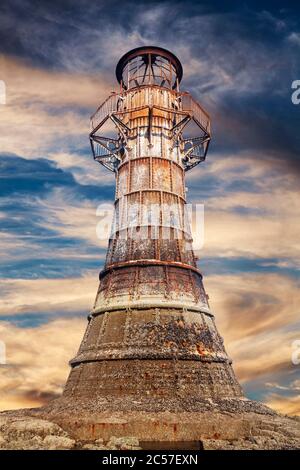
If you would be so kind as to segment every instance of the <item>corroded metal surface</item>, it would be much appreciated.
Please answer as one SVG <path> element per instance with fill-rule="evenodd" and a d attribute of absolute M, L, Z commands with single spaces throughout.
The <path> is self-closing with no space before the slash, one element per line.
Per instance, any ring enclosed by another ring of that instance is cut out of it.
<path fill-rule="evenodd" d="M 177 266 L 167 262 L 163 264 L 159 264 L 152 260 L 136 260 L 135 266 L 130 263 L 121 267 L 117 267 L 112 264 L 102 275 L 96 300 L 92 314 L 95 314 L 101 311 L 118 307 L 149 306 L 165 307 L 176 306 L 180 308 L 194 308 L 194 310 L 210 313 L 207 297 L 202 282 L 202 278 L 201 274 L 185 265 L 185 267 Z"/>
<path fill-rule="evenodd" d="M 192 247 L 192 236 L 186 211 L 185 172 L 205 158 L 210 137 L 210 120 L 208 115 L 190 95 L 179 91 L 178 59 L 162 50 L 160 58 L 158 49 L 145 48 L 128 54 L 119 63 L 117 72 L 121 85 L 121 93 L 111 95 L 92 117 L 91 145 L 95 159 L 116 173 L 115 211 L 105 265 L 100 274 L 100 282 L 94 306 L 89 316 L 89 324 L 77 355 L 71 362 L 72 370 L 63 395 L 77 398 L 142 395 L 146 398 L 186 396 L 200 398 L 235 397 L 241 395 L 241 390 L 236 380 L 222 341 L 217 331 Z M 102 133 L 103 125 L 112 120 L 116 131 L 115 137 L 104 137 Z M 192 120 L 199 128 L 199 136 L 184 137 L 183 133 Z M 169 59 L 169 67 L 165 68 Z"/>
<path fill-rule="evenodd" d="M 116 173 L 116 189 L 115 212 L 111 235 L 106 259 L 105 274 L 101 276 L 101 283 L 95 305 L 95 313 L 100 309 L 125 305 L 132 300 L 136 305 L 151 305 L 156 302 L 164 304 L 176 303 L 183 307 L 192 306 L 209 311 L 200 273 L 188 269 L 196 266 L 192 245 L 192 237 L 186 212 L 184 151 L 183 142 L 174 129 L 182 121 L 182 114 L 174 115 L 174 109 L 182 109 L 182 102 L 178 102 L 179 95 L 171 89 L 144 85 L 138 88 L 129 89 L 115 105 L 120 110 L 116 113 L 122 121 L 118 128 L 118 138 L 123 151 L 118 153 L 118 164 L 115 169 Z M 152 261 L 179 262 L 185 269 L 166 264 L 163 268 Z M 135 265 L 113 269 L 121 263 L 136 260 Z M 103 121 L 98 112 L 98 116 L 91 118 Z M 145 265 L 145 260 L 151 260 L 151 264 Z"/>

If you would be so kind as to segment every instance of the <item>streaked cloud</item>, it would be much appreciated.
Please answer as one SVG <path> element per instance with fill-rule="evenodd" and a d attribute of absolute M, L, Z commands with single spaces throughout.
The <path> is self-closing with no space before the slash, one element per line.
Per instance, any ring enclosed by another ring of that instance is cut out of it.
<path fill-rule="evenodd" d="M 273 395 L 268 396 L 266 402 L 267 405 L 281 413 L 285 414 L 296 415 L 300 416 L 300 395 L 291 397 L 282 397 L 281 395 L 275 394 L 271 394 Z"/>
<path fill-rule="evenodd" d="M 204 245 L 198 256 L 221 257 L 241 257 L 253 259 L 270 258 L 270 263 L 277 262 L 278 268 L 289 260 L 296 269 L 300 265 L 299 252 L 299 206 L 298 202 L 299 184 L 296 174 L 285 173 L 282 165 L 272 158 L 259 161 L 249 154 L 227 155 L 229 156 L 215 155 L 209 156 L 205 165 L 201 164 L 187 180 L 188 188 L 188 199 L 197 203 L 204 203 L 205 209 L 205 218 Z"/>
<path fill-rule="evenodd" d="M 105 77 L 100 73 L 96 74 L 70 73 L 66 72 L 40 69 L 29 65 L 23 60 L 10 57 L 3 54 L 0 57 L 1 78 L 5 81 L 7 90 L 7 104 L 1 108 L 0 123 L 1 145 L 1 152 L 12 153 L 28 158 L 40 158 L 45 155 L 51 159 L 51 154 L 64 155 L 69 152 L 75 154 L 74 148 L 77 153 L 84 152 L 90 156 L 90 148 L 88 139 L 89 127 L 89 117 L 111 90 Z"/>
<path fill-rule="evenodd" d="M 0 327 L 0 337 L 6 342 L 7 360 L 7 365 L 1 366 L 0 383 L 1 392 L 0 409 L 38 406 L 45 403 L 61 394 L 65 382 L 69 371 L 68 362 L 75 354 L 84 331 L 85 325 L 84 319 L 72 319 L 58 319 L 36 328 L 18 328 L 3 322 Z"/>
<path fill-rule="evenodd" d="M 279 397 L 281 391 L 284 397 L 287 393 L 293 398 L 299 393 L 298 388 L 300 376 L 300 367 L 292 363 L 293 341 L 300 339 L 299 298 L 299 280 L 285 276 L 268 273 L 261 274 L 253 273 L 245 273 L 233 276 L 225 275 L 206 276 L 205 281 L 206 289 L 209 295 L 211 306 L 215 315 L 218 327 L 225 340 L 225 344 L 230 355 L 233 359 L 234 369 L 248 396 L 268 402 L 271 388 Z M 276 380 L 276 384 L 271 384 L 271 380 Z"/>
<path fill-rule="evenodd" d="M 28 314 L 35 314 L 41 316 L 45 311 L 48 319 L 51 314 L 56 315 L 63 315 L 75 313 L 83 315 L 91 309 L 93 301 L 95 297 L 98 283 L 97 271 L 93 271 L 82 276 L 74 276 L 73 278 L 57 279 L 8 279 L 2 280 L 1 285 L 0 316 L 12 316 L 12 320 L 19 315 Z"/>

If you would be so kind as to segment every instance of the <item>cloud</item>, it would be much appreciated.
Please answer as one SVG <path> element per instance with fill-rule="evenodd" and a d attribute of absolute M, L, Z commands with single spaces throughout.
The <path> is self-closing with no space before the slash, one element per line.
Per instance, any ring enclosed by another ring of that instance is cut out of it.
<path fill-rule="evenodd" d="M 14 155 L 8 155 L 2 154 L 0 162 L 1 182 L 0 197 L 7 197 L 18 194 L 20 196 L 26 194 L 40 194 L 42 198 L 43 195 L 54 187 L 65 187 L 76 186 L 75 182 L 71 175 L 57 168 L 45 159 L 28 160 Z"/>
<path fill-rule="evenodd" d="M 38 328 L 18 328 L 4 322 L 0 326 L 0 337 L 6 343 L 7 359 L 7 365 L 1 366 L 0 383 L 1 392 L 0 409 L 39 406 L 60 395 L 67 377 L 69 368 L 68 362 L 75 354 L 84 331 L 86 321 L 82 319 L 71 318 L 69 319 L 58 319 Z"/>
<path fill-rule="evenodd" d="M 292 415 L 300 415 L 300 395 L 292 397 L 282 397 L 281 395 L 275 394 L 271 394 L 271 395 L 267 397 L 266 404 L 268 406 L 269 406 L 277 411 L 281 413 Z"/>
<path fill-rule="evenodd" d="M 199 166 L 188 180 L 188 202 L 205 202 L 205 244 L 198 254 L 205 272 L 247 270 L 295 272 L 299 269 L 300 261 L 298 255 L 298 180 L 295 175 L 289 175 L 281 172 L 281 167 L 272 158 L 255 163 L 251 155 L 247 154 L 225 156 L 216 153 L 205 165 Z M 78 181 L 69 170 L 77 160 L 71 157 L 69 166 L 68 155 L 63 154 L 60 166 L 48 159 L 24 159 L 17 156 L 3 154 L 0 163 L 2 170 L 2 210 L 0 224 L 7 235 L 2 235 L 3 249 L 3 270 L 17 278 L 19 270 L 22 274 L 29 269 L 28 263 L 21 264 L 30 256 L 34 275 L 40 275 L 48 270 L 50 276 L 55 277 L 62 268 L 68 277 L 75 264 L 64 264 L 63 259 L 78 259 L 77 270 L 94 268 L 97 259 L 103 258 L 104 253 L 95 249 L 106 250 L 107 239 L 97 239 L 96 228 L 101 219 L 96 214 L 97 204 L 113 202 L 114 190 L 111 184 L 98 186 L 95 179 L 88 184 Z M 10 236 L 14 237 L 15 245 L 10 241 Z M 46 269 L 38 269 L 42 263 Z M 55 247 L 55 261 L 52 255 Z M 196 242 L 198 233 L 193 235 Z M 73 247 L 77 247 L 75 256 Z"/>
<path fill-rule="evenodd" d="M 288 36 L 288 41 L 298 46 L 300 46 L 300 33 L 296 32 L 291 32 Z"/>
<path fill-rule="evenodd" d="M 287 174 L 278 162 L 271 157 L 258 161 L 249 153 L 223 155 L 219 154 L 209 155 L 205 164 L 201 164 L 187 179 L 188 192 L 187 199 L 190 203 L 204 203 L 204 244 L 201 250 L 197 253 L 200 258 L 206 257 L 215 258 L 246 258 L 259 261 L 260 257 L 267 265 L 269 260 L 270 264 L 275 263 L 278 268 L 290 265 L 295 267 L 299 267 L 299 207 L 298 202 L 299 184 L 297 174 Z M 199 235 L 196 231 L 193 238 L 197 241 Z"/>
<path fill-rule="evenodd" d="M 104 190 L 101 194 L 101 198 L 92 201 L 83 199 L 79 204 L 76 200 L 76 191 L 75 198 L 71 197 L 69 200 L 65 198 L 65 192 L 57 188 L 41 205 L 43 210 L 48 214 L 48 221 L 45 221 L 44 226 L 50 230 L 57 229 L 61 237 L 76 237 L 79 241 L 87 243 L 91 246 L 93 245 L 102 248 L 106 248 L 108 243 L 109 230 L 104 234 L 108 238 L 98 238 L 97 233 L 97 225 L 101 223 L 101 217 L 106 212 L 99 209 L 106 204 L 111 208 L 110 212 L 112 216 L 113 211 L 112 196 L 107 202 L 104 198 L 105 194 Z M 52 215 L 52 221 L 49 216 Z M 109 222 L 107 224 L 109 229 Z M 61 201 L 64 201 L 62 205 Z"/>
<path fill-rule="evenodd" d="M 290 386 L 283 386 L 279 384 L 275 383 L 266 383 L 266 386 L 275 389 L 280 390 L 299 391 L 300 391 L 300 379 L 296 380 L 295 380 L 288 385 Z"/>
<path fill-rule="evenodd" d="M 105 169 L 97 162 L 92 161 L 92 155 L 82 155 L 70 152 L 61 152 L 53 153 L 49 152 L 48 157 L 50 160 L 55 162 L 58 167 L 70 172 L 74 177 L 77 182 L 83 185 L 91 185 L 98 186 L 100 180 L 102 186 L 114 186 L 115 182 L 115 174 Z"/>
<path fill-rule="evenodd" d="M 228 151 L 247 150 L 273 152 L 279 162 L 285 154 L 286 171 L 299 170 L 299 138 L 293 130 L 298 123 L 298 109 L 290 104 L 291 84 L 299 64 L 297 57 L 290 49 L 288 34 L 295 35 L 292 15 L 288 10 L 275 12 L 255 7 L 243 6 L 237 9 L 206 3 L 195 6 L 188 2 L 164 2 L 160 4 L 134 4 L 130 1 L 112 11 L 112 4 L 79 2 L 70 9 L 65 3 L 51 6 L 21 4 L 18 0 L 14 9 L 7 7 L 3 14 L 4 32 L 15 40 L 2 41 L 4 53 L 16 55 L 18 60 L 3 56 L 4 68 L 12 100 L 5 110 L 5 121 L 19 126 L 19 133 L 13 136 L 6 128 L 5 150 L 25 155 L 45 151 L 50 142 L 56 153 L 72 153 L 76 149 L 87 151 L 88 114 L 107 96 L 111 86 L 117 86 L 114 76 L 114 68 L 120 56 L 134 47 L 158 42 L 161 46 L 171 49 L 182 59 L 184 70 L 183 87 L 188 88 L 212 115 L 215 148 Z M 69 15 L 61 14 L 64 8 L 68 9 Z M 22 102 L 28 97 L 32 105 Z M 189 34 L 191 29 L 196 32 L 192 38 Z M 35 35 L 28 34 L 28 30 L 35 30 Z M 289 114 L 289 120 L 282 118 Z M 264 158 L 264 152 L 258 158 Z"/>
<path fill-rule="evenodd" d="M 236 347 L 244 347 L 255 352 L 255 348 L 250 347 L 251 337 L 262 335 L 260 339 L 264 342 L 264 334 L 274 331 L 274 337 L 280 332 L 289 338 L 289 334 L 299 335 L 299 314 L 298 310 L 299 296 L 299 283 L 298 279 L 271 273 L 260 274 L 256 273 L 241 273 L 237 275 L 211 275 L 204 278 L 206 287 L 212 304 L 212 308 L 215 313 L 221 329 L 226 329 L 226 342 L 231 343 L 237 341 Z M 248 344 L 242 342 L 250 340 Z M 265 340 L 267 344 L 267 335 Z"/>
<path fill-rule="evenodd" d="M 292 363 L 293 342 L 300 339 L 299 304 L 299 280 L 277 274 L 269 274 L 245 273 L 237 275 L 215 275 L 203 277 L 218 328 L 225 341 L 226 348 L 233 361 L 233 365 L 238 377 L 249 397 L 263 401 L 268 402 L 271 384 L 274 392 L 283 397 L 288 393 L 293 396 L 297 393 L 300 375 L 300 368 Z M 275 381 L 277 386 L 271 383 Z"/>
<path fill-rule="evenodd" d="M 18 316 L 33 314 L 39 317 L 45 313 L 47 320 L 51 319 L 51 315 L 60 315 L 81 314 L 83 315 L 90 310 L 97 291 L 98 281 L 97 271 L 92 271 L 77 277 L 61 279 L 3 279 L 1 283 L 0 317 L 7 317 L 11 316 L 11 320 L 18 320 Z"/>
<path fill-rule="evenodd" d="M 111 78 L 101 71 L 94 73 L 81 73 L 52 70 L 48 70 L 30 65 L 24 58 L 16 58 L 8 55 L 0 54 L 1 74 L 7 85 L 9 91 L 7 104 L 14 105 L 27 105 L 31 103 L 37 106 L 45 107 L 50 106 L 57 107 L 62 109 L 71 106 L 77 109 L 93 109 L 98 100 L 104 100 L 111 89 Z"/>
<path fill-rule="evenodd" d="M 26 159 L 13 155 L 4 155 L 0 157 L 1 185 L 0 193 L 2 197 L 0 207 L 1 212 L 0 223 L 2 231 L 0 236 L 2 257 L 1 275 L 8 277 L 35 277 L 39 276 L 54 277 L 60 272 L 67 276 L 72 275 L 72 270 L 80 271 L 93 268 L 100 263 L 104 255 L 102 251 L 107 245 L 107 239 L 98 239 L 96 231 L 97 225 L 101 220 L 96 212 L 98 205 L 114 198 L 112 189 L 108 186 L 100 191 L 98 187 L 92 184 L 80 184 L 68 170 L 59 168 L 52 161 L 44 159 Z"/>
<path fill-rule="evenodd" d="M 49 152 L 49 148 L 56 149 L 56 153 L 63 153 L 76 148 L 78 153 L 81 149 L 90 156 L 90 148 L 88 139 L 89 129 L 89 117 L 110 92 L 110 87 L 107 80 L 101 73 L 96 74 L 71 73 L 46 70 L 36 68 L 29 65 L 23 60 L 0 55 L 1 78 L 6 82 L 7 96 L 7 104 L 1 108 L 0 128 L 2 152 L 15 153 L 30 158 L 36 157 Z"/>

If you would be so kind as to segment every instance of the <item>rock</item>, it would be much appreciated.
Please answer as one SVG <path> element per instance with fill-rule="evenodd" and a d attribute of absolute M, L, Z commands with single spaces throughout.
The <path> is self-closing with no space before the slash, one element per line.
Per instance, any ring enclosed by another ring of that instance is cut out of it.
<path fill-rule="evenodd" d="M 82 446 L 82 449 L 87 450 L 107 450 L 107 447 L 103 445 L 97 444 L 99 445 L 95 444 L 91 443 L 92 444 L 86 444 Z"/>
<path fill-rule="evenodd" d="M 131 436 L 117 437 L 113 437 L 112 436 L 107 444 L 107 448 L 111 449 L 130 450 L 139 449 L 139 440 L 136 438 Z"/>
<path fill-rule="evenodd" d="M 19 449 L 23 450 L 44 449 L 54 450 L 59 449 L 114 450 L 137 450 L 142 448 L 140 442 L 144 442 L 143 446 L 147 450 L 147 443 L 151 444 L 151 448 L 160 450 L 160 442 L 170 442 L 171 447 L 185 441 L 196 443 L 205 450 L 221 449 L 226 450 L 261 450 L 300 449 L 300 419 L 280 415 L 274 412 L 267 413 L 264 409 L 260 408 L 254 411 L 255 407 L 247 402 L 247 410 L 242 410 L 242 405 L 237 405 L 231 413 L 228 402 L 222 412 L 216 409 L 196 413 L 183 411 L 158 413 L 141 411 L 130 413 L 105 411 L 100 413 L 91 413 L 81 409 L 81 413 L 51 414 L 48 409 L 19 410 L 0 413 L 0 449 Z M 237 413 L 236 407 L 241 407 Z M 125 434 L 120 437 L 120 431 Z"/>
<path fill-rule="evenodd" d="M 4 437 L 13 438 L 17 439 L 20 437 L 27 440 L 35 436 L 39 436 L 43 438 L 49 435 L 67 435 L 58 425 L 52 422 L 43 419 L 39 419 L 28 417 L 14 419 L 2 421 L 0 417 L 0 429 Z"/>
<path fill-rule="evenodd" d="M 74 448 L 76 443 L 75 440 L 71 439 L 67 437 L 61 436 L 47 435 L 49 436 L 46 436 L 43 442 L 43 446 L 44 445 L 46 449 L 53 450 L 65 450 Z"/>
<path fill-rule="evenodd" d="M 58 425 L 50 421 L 26 416 L 22 417 L 18 416 L 13 417 L 11 414 L 7 416 L 0 415 L 0 429 L 1 433 L 0 438 L 0 449 L 15 450 L 15 449 L 26 450 L 51 449 L 69 449 L 74 447 L 75 441 L 69 438 L 68 434 Z"/>
<path fill-rule="evenodd" d="M 104 445 L 103 439 L 97 439 L 92 443 L 84 444 L 82 447 L 82 449 L 91 450 L 104 450 L 108 448 Z"/>
<path fill-rule="evenodd" d="M 37 450 L 45 448 L 43 447 L 42 440 L 40 436 L 35 436 L 30 439 L 25 439 L 19 438 L 15 440 L 13 439 L 4 442 L 2 446 L 0 446 L 1 450 Z"/>

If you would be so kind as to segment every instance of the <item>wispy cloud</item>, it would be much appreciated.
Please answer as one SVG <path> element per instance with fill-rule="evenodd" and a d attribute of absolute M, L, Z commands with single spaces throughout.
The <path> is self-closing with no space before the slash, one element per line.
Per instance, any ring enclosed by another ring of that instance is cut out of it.
<path fill-rule="evenodd" d="M 89 155 L 90 149 L 88 140 L 89 126 L 89 117 L 98 105 L 110 91 L 109 85 L 103 74 L 82 74 L 44 70 L 32 67 L 22 60 L 0 55 L 1 78 L 6 82 L 7 98 L 7 104 L 2 107 L 0 120 L 1 152 L 15 153 L 28 158 L 37 158 L 48 154 L 51 147 L 53 153 L 63 153 L 75 149 L 78 153 L 83 151 Z"/>
<path fill-rule="evenodd" d="M 271 395 L 267 397 L 266 404 L 277 411 L 285 414 L 296 415 L 300 415 L 300 395 L 291 397 L 282 397 L 281 395 L 277 394 L 271 394 Z"/>
<path fill-rule="evenodd" d="M 62 316 L 76 313 L 84 316 L 91 308 L 97 290 L 98 282 L 97 271 L 93 271 L 77 277 L 61 279 L 24 279 L 2 280 L 1 287 L 0 316 L 5 317 L 11 316 L 11 320 L 18 320 L 19 315 L 35 314 L 40 318 L 45 311 L 46 319 L 51 318 L 51 314 L 54 316 L 58 315 Z"/>
<path fill-rule="evenodd" d="M 74 356 L 84 330 L 85 324 L 84 319 L 58 319 L 37 328 L 18 328 L 3 322 L 0 326 L 0 337 L 6 342 L 7 360 L 7 366 L 1 366 L 0 385 L 1 390 L 0 409 L 38 406 L 61 394 L 69 370 L 68 361 Z"/>

